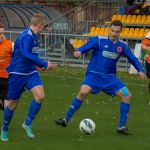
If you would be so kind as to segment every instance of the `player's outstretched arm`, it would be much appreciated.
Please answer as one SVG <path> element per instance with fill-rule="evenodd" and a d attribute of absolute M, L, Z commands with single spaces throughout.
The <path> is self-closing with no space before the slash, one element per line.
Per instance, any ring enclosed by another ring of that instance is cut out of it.
<path fill-rule="evenodd" d="M 78 56 L 79 54 L 78 50 L 79 52 L 80 50 L 81 54 L 86 53 L 92 50 L 98 49 L 100 45 L 99 38 L 97 37 L 93 37 L 95 38 L 91 38 L 89 41 L 79 48 L 77 50 L 75 54 L 75 57 L 78 57 L 76 56 L 80 57 Z"/>
<path fill-rule="evenodd" d="M 124 54 L 128 59 L 132 65 L 136 68 L 137 72 L 144 72 L 144 69 L 138 60 L 129 48 L 127 48 L 124 52 Z"/>

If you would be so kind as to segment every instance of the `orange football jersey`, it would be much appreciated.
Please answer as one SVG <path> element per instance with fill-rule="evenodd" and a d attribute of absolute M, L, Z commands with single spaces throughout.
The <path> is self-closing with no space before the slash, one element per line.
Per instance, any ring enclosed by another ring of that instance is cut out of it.
<path fill-rule="evenodd" d="M 2 42 L 1 44 L 0 42 L 0 77 L 4 78 L 8 78 L 8 74 L 5 69 L 5 68 L 9 66 L 10 62 L 13 49 L 13 43 L 10 41 L 6 39 L 5 38 Z"/>
<path fill-rule="evenodd" d="M 150 47 L 150 31 L 149 31 L 146 37 L 143 41 L 142 44 L 143 44 L 148 47 Z M 149 52 L 147 62 L 150 63 L 150 54 Z"/>
<path fill-rule="evenodd" d="M 150 46 L 150 39 L 145 38 L 142 43 L 146 46 Z"/>

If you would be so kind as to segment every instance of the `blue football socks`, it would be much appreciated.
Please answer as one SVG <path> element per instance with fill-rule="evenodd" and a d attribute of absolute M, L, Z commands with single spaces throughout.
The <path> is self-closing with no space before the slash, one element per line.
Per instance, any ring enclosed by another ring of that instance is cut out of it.
<path fill-rule="evenodd" d="M 8 131 L 9 125 L 13 115 L 13 110 L 12 110 L 7 106 L 4 110 L 4 119 L 3 123 L 2 128 L 4 131 Z"/>
<path fill-rule="evenodd" d="M 130 104 L 123 102 L 121 102 L 120 105 L 120 119 L 119 128 L 120 128 L 124 127 L 127 121 L 128 115 L 130 108 Z"/>
<path fill-rule="evenodd" d="M 71 118 L 74 114 L 80 107 L 82 105 L 82 101 L 77 98 L 74 98 L 71 105 L 66 114 L 65 118 L 67 123 L 68 123 Z"/>
<path fill-rule="evenodd" d="M 30 105 L 29 112 L 26 118 L 25 123 L 27 126 L 30 126 L 33 120 L 35 119 L 36 115 L 39 111 L 41 107 L 41 103 L 38 103 L 33 99 Z"/>

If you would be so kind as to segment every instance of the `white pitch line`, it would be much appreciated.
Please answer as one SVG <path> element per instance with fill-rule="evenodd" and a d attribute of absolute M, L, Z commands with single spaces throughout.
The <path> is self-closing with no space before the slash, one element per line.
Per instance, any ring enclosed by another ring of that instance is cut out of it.
<path fill-rule="evenodd" d="M 39 75 L 44 76 L 48 76 L 49 77 L 50 76 L 60 78 L 71 79 L 78 80 L 82 80 L 84 78 L 72 77 L 60 76 L 62 75 L 58 76 L 60 75 L 54 75 L 50 74 L 52 75 L 47 74 L 43 74 L 43 73 Z M 143 84 L 133 83 L 124 82 L 125 84 L 130 85 L 145 86 L 143 87 L 149 86 L 147 84 Z"/>

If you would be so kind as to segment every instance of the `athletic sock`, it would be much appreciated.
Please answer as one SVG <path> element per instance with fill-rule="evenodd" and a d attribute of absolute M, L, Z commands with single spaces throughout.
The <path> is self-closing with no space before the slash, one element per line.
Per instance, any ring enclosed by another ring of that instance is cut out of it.
<path fill-rule="evenodd" d="M 128 115 L 130 108 L 130 104 L 129 103 L 121 102 L 120 105 L 120 119 L 119 128 L 120 128 L 124 127 L 127 121 Z"/>
<path fill-rule="evenodd" d="M 82 100 L 79 100 L 79 99 L 75 97 L 73 100 L 71 105 L 66 114 L 65 118 L 67 123 L 68 123 L 71 118 L 77 110 L 81 107 L 82 103 Z"/>
<path fill-rule="evenodd" d="M 14 111 L 12 110 L 7 106 L 4 110 L 4 118 L 2 128 L 4 131 L 8 131 L 9 125 L 12 118 L 13 114 Z"/>
<path fill-rule="evenodd" d="M 31 103 L 29 108 L 29 112 L 26 118 L 25 123 L 26 125 L 30 126 L 32 122 L 35 118 L 41 107 L 41 103 L 38 103 L 33 99 Z"/>

